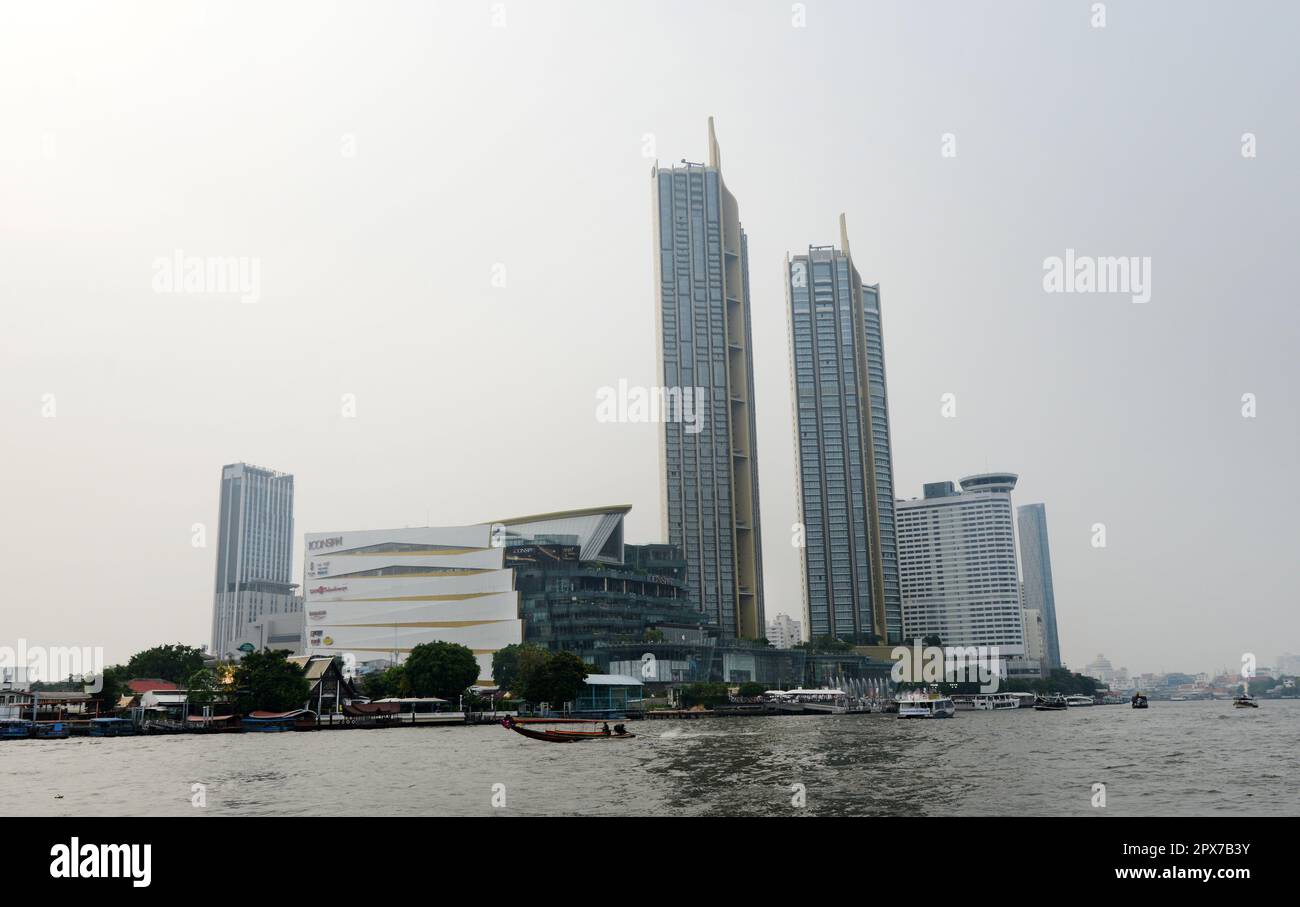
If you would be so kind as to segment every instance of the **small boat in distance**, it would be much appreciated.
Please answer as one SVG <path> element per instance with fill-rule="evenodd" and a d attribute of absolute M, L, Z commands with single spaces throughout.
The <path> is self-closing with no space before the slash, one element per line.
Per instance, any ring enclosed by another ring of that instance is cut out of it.
<path fill-rule="evenodd" d="M 1067 707 L 1082 707 L 1095 705 L 1095 701 L 1092 697 L 1078 694 L 1066 697 Z"/>
<path fill-rule="evenodd" d="M 1233 699 L 1233 708 L 1259 708 L 1258 703 L 1248 693 L 1244 693 Z"/>
<path fill-rule="evenodd" d="M 922 691 L 912 691 L 900 695 L 895 699 L 899 719 L 913 718 L 932 719 L 953 717 L 956 712 L 955 702 L 949 697 L 936 692 Z"/>
<path fill-rule="evenodd" d="M 1148 709 L 1148 698 L 1139 692 L 1135 692 L 1131 700 L 1131 707 L 1134 709 Z"/>
<path fill-rule="evenodd" d="M 1069 704 L 1065 697 L 1059 694 L 1052 694 L 1048 696 L 1040 696 L 1036 699 L 1034 709 L 1040 711 L 1049 711 L 1064 710 L 1068 709 Z"/>
<path fill-rule="evenodd" d="M 631 739 L 637 735 L 628 732 L 622 723 L 616 723 L 611 731 L 608 722 L 595 719 L 526 719 L 507 716 L 501 720 L 502 726 L 530 739 L 564 743 L 598 740 Z M 558 724 L 570 724 L 601 725 L 601 729 L 586 731 L 546 728 L 533 728 L 525 725 L 555 725 Z"/>

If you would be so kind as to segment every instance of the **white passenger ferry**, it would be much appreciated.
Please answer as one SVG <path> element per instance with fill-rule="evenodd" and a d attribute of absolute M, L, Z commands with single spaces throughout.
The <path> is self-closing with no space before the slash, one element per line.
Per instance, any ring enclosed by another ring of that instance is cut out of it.
<path fill-rule="evenodd" d="M 992 694 L 978 694 L 973 697 L 973 709 L 978 710 L 993 710 L 1016 709 L 1020 708 L 1020 700 L 1016 695 L 1009 693 L 994 693 Z"/>
<path fill-rule="evenodd" d="M 922 691 L 912 691 L 899 695 L 895 700 L 898 707 L 898 718 L 949 718 L 955 715 L 956 709 L 954 701 L 948 696 L 934 692 Z"/>

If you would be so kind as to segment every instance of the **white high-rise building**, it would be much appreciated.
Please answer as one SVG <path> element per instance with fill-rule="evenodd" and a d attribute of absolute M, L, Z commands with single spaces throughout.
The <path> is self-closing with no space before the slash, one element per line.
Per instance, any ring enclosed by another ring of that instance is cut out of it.
<path fill-rule="evenodd" d="M 301 611 L 301 598 L 295 594 L 296 584 L 291 583 L 293 528 L 293 476 L 243 463 L 224 465 L 222 472 L 211 644 L 211 653 L 221 658 L 238 656 L 234 642 L 248 631 L 251 624 Z"/>
<path fill-rule="evenodd" d="M 774 647 L 780 649 L 790 649 L 802 641 L 802 625 L 800 621 L 783 614 L 777 614 L 767 622 L 766 637 L 769 643 Z"/>
<path fill-rule="evenodd" d="M 1001 657 L 1020 660 L 1019 670 L 1037 673 L 1039 666 L 1028 662 L 1022 610 L 1011 494 L 1018 477 L 1012 473 L 989 473 L 962 478 L 959 492 L 950 481 L 924 485 L 924 498 L 897 501 L 900 570 L 902 586 L 904 637 L 909 640 L 937 635 L 945 646 L 998 646 Z"/>

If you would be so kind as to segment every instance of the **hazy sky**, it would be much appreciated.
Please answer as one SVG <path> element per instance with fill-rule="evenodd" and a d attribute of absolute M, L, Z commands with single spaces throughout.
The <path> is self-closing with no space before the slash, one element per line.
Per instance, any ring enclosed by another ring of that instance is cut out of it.
<path fill-rule="evenodd" d="M 661 162 L 707 159 L 705 117 L 715 115 L 725 174 L 749 236 L 767 612 L 800 613 L 782 257 L 836 240 L 843 210 L 859 270 L 882 289 L 897 492 L 916 497 L 922 484 L 995 468 L 1021 474 L 1015 503 L 1046 502 L 1063 656 L 1076 669 L 1101 652 L 1129 670 L 1208 670 L 1300 650 L 1296 250 L 1300 188 L 1300 68 L 1293 44 L 1300 13 L 1292 3 L 1107 2 L 1105 28 L 1091 27 L 1092 3 L 807 3 L 803 28 L 786 2 L 7 3 L 0 7 L 0 446 L 0 644 L 101 645 L 112 662 L 155 643 L 209 641 L 220 465 L 242 459 L 296 475 L 296 533 L 456 523 L 629 502 L 628 541 L 656 541 L 660 531 L 655 427 L 595 421 L 597 388 L 656 381 L 649 141 Z M 1043 292 L 1044 258 L 1077 255 L 1150 257 L 1152 298 Z M 155 260 L 176 254 L 256 259 L 261 295 L 155 293 Z M 206 524 L 209 547 L 192 546 L 192 524 Z M 1106 525 L 1106 548 L 1093 548 L 1093 523 Z M 956 395 L 957 418 L 940 414 L 946 393 Z M 1256 417 L 1242 417 L 1245 393 L 1256 394 Z M 356 417 L 343 416 L 342 395 L 355 394 Z"/>

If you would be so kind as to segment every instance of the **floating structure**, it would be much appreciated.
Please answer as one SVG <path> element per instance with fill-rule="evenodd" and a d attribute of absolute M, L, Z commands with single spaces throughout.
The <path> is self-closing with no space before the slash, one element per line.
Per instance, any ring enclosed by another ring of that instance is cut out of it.
<path fill-rule="evenodd" d="M 895 699 L 899 719 L 919 718 L 923 719 L 952 718 L 956 712 L 956 705 L 950 697 L 936 692 L 924 691 L 914 691 L 899 696 Z"/>

